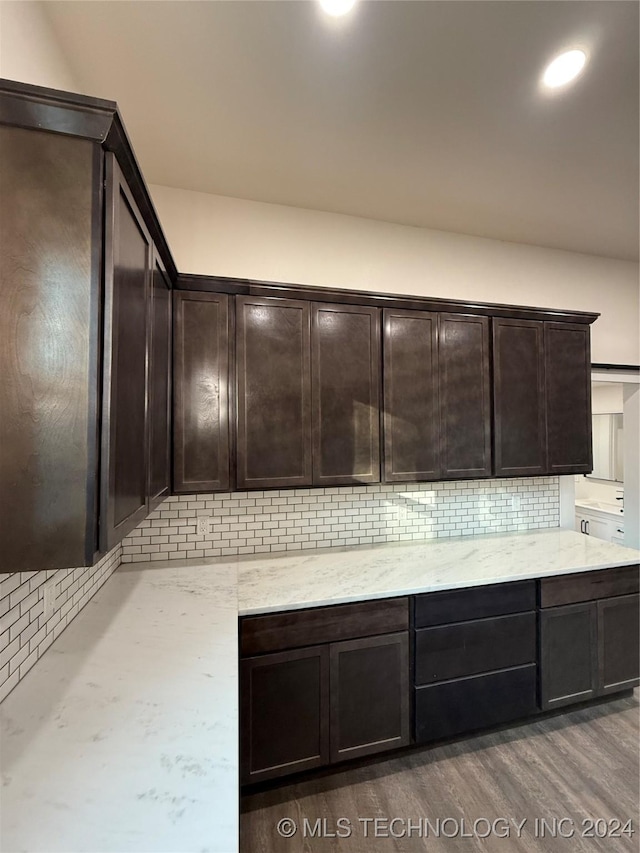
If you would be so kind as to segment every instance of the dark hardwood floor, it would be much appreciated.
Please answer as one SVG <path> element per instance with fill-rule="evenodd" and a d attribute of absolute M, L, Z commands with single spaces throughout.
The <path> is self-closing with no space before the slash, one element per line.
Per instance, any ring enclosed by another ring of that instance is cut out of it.
<path fill-rule="evenodd" d="M 616 699 L 470 738 L 368 762 L 244 795 L 241 808 L 241 853 L 302 853 L 339 850 L 343 853 L 454 853 L 479 850 L 488 853 L 555 853 L 635 852 L 640 848 L 639 803 L 639 692 Z M 296 822 L 296 834 L 286 839 L 278 833 L 278 823 L 286 817 Z M 634 834 L 612 837 L 616 818 L 623 825 L 631 819 Z M 605 819 L 591 831 L 586 819 Z M 554 820 L 570 819 L 556 825 L 557 837 L 552 837 Z M 382 818 L 377 827 L 366 818 Z M 547 821 L 543 838 L 541 820 Z"/>

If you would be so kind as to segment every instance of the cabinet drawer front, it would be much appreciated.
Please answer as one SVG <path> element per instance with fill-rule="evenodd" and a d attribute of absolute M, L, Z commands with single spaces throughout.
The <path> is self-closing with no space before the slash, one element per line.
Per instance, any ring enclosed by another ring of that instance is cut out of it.
<path fill-rule="evenodd" d="M 521 667 L 415 688 L 415 735 L 418 743 L 449 737 L 478 729 L 486 728 L 536 713 L 536 664 Z"/>
<path fill-rule="evenodd" d="M 417 630 L 416 635 L 415 658 L 415 683 L 420 685 L 536 662 L 536 612 L 525 613 Z"/>
<path fill-rule="evenodd" d="M 462 589 L 430 593 L 414 596 L 414 627 L 419 628 L 521 612 L 536 609 L 535 580 L 488 585 Z"/>
<path fill-rule="evenodd" d="M 241 618 L 240 628 L 241 652 L 243 656 L 313 645 L 400 631 L 408 630 L 408 598 L 402 597 L 309 609 Z"/>
<path fill-rule="evenodd" d="M 640 582 L 639 565 L 587 572 L 542 579 L 540 583 L 540 603 L 543 608 L 635 593 L 640 590 Z"/>

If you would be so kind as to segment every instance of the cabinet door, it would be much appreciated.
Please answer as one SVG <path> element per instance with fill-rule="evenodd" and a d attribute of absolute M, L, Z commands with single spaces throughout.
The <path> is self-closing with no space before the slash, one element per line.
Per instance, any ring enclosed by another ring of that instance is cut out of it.
<path fill-rule="evenodd" d="M 148 311 L 152 256 L 152 241 L 113 155 L 106 157 L 107 172 L 106 203 L 104 392 L 103 397 L 101 545 L 103 550 L 109 550 L 131 531 L 148 513 L 147 420 L 147 341 Z"/>
<path fill-rule="evenodd" d="M 169 493 L 170 485 L 171 403 L 171 285 L 167 274 L 158 255 L 154 252 L 150 307 L 149 408 L 149 509 L 153 510 Z"/>
<path fill-rule="evenodd" d="M 597 602 L 598 620 L 598 687 L 600 693 L 607 694 L 636 687 L 640 682 L 640 596 L 636 594 L 602 600 Z"/>
<path fill-rule="evenodd" d="M 585 517 L 584 532 L 588 535 L 607 541 L 611 540 L 612 531 L 614 528 L 615 522 L 611 522 L 605 519 L 590 515 Z"/>
<path fill-rule="evenodd" d="M 548 469 L 551 474 L 587 473 L 592 470 L 590 342 L 589 326 L 585 325 L 545 322 L 545 373 L 547 400 L 547 425 Z"/>
<path fill-rule="evenodd" d="M 383 327 L 384 375 L 384 478 L 386 482 L 431 480 L 440 477 L 437 333 L 437 314 L 425 312 L 385 309 Z"/>
<path fill-rule="evenodd" d="M 223 294 L 183 291 L 174 291 L 174 491 L 183 493 L 223 491 L 230 487 L 229 416 L 229 317 L 228 296 Z"/>
<path fill-rule="evenodd" d="M 314 485 L 334 485 L 380 482 L 379 417 L 380 352 L 379 347 L 379 311 L 375 308 L 327 304 L 312 304 L 313 451 Z"/>
<path fill-rule="evenodd" d="M 491 412 L 490 395 L 489 322 L 487 317 L 458 314 L 439 314 L 439 366 L 441 419 L 440 424 L 442 478 L 447 479 L 474 478 L 491 475 Z"/>
<path fill-rule="evenodd" d="M 529 476 L 545 474 L 547 470 L 545 402 L 544 351 L 544 324 L 540 321 L 518 320 L 495 318 L 493 322 L 494 416 L 495 475 L 500 476 Z"/>
<path fill-rule="evenodd" d="M 312 481 L 310 336 L 310 303 L 276 298 L 258 298 L 239 296 L 236 300 L 236 343 L 238 434 L 237 445 L 237 484 L 239 488 L 293 487 L 310 485 Z"/>
<path fill-rule="evenodd" d="M 378 636 L 332 644 L 330 648 L 331 666 L 331 762 L 367 755 L 406 745 L 410 738 L 409 713 L 409 670 L 408 631 L 395 634 Z"/>
<path fill-rule="evenodd" d="M 553 608 L 540 612 L 541 667 L 540 672 L 541 694 L 541 708 L 545 710 L 590 699 L 597 695 L 597 607 L 595 602 Z"/>
<path fill-rule="evenodd" d="M 324 765 L 329 762 L 329 645 L 314 647 L 248 658 L 241 661 L 241 780 L 244 785 Z"/>

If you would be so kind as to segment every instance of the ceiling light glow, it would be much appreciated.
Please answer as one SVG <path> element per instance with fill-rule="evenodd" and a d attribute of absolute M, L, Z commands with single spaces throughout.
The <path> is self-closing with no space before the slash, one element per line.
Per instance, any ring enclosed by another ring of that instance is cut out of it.
<path fill-rule="evenodd" d="M 328 14 L 334 17 L 342 16 L 348 13 L 352 9 L 355 4 L 356 0 L 319 0 L 322 9 Z"/>
<path fill-rule="evenodd" d="M 573 80 L 581 73 L 585 66 L 587 57 L 585 52 L 579 49 L 575 49 L 564 52 L 554 59 L 547 67 L 543 76 L 543 82 L 546 87 L 551 88 L 558 88 L 567 84 Z"/>

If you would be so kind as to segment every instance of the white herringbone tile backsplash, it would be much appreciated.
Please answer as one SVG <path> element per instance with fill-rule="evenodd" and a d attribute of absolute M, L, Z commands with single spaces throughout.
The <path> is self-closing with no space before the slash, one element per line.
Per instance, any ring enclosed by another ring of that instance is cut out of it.
<path fill-rule="evenodd" d="M 523 478 L 398 485 L 382 485 L 228 493 L 169 497 L 123 543 L 123 562 L 206 557 L 296 550 L 321 547 L 380 543 L 393 541 L 529 530 L 559 526 L 559 482 L 557 477 Z M 208 532 L 198 532 L 198 519 L 210 519 Z"/>
<path fill-rule="evenodd" d="M 80 611 L 119 565 L 121 556 L 121 546 L 117 546 L 93 567 L 33 572 L 20 572 L 0 576 L 0 662 L 0 702 L 11 691 Z M 44 589 L 48 582 L 53 582 L 53 612 L 47 620 L 44 611 Z"/>

